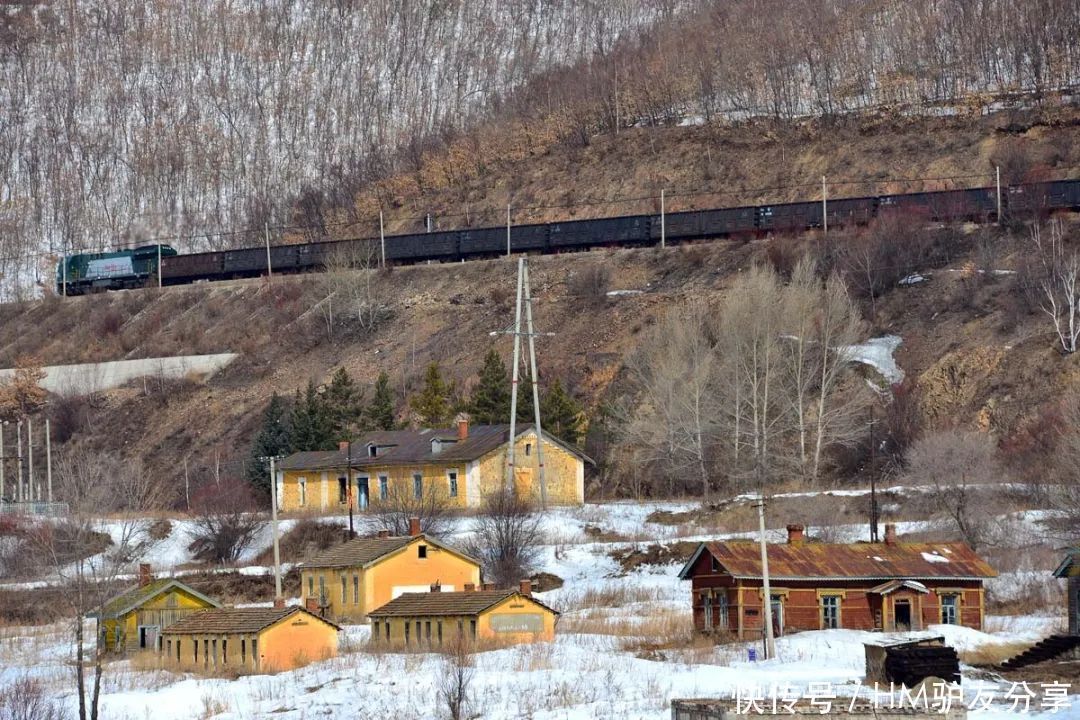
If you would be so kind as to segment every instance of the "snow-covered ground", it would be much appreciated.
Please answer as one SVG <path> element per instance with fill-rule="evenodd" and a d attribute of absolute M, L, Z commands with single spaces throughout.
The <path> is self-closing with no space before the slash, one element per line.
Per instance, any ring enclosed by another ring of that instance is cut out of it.
<path fill-rule="evenodd" d="M 539 595 L 545 602 L 561 610 L 556 641 L 477 653 L 469 717 L 581 720 L 595 718 L 669 718 L 671 698 L 728 696 L 786 686 L 786 693 L 806 694 L 814 683 L 825 683 L 840 698 L 859 692 L 864 666 L 863 642 L 881 640 L 882 634 L 843 630 L 798 633 L 778 640 L 778 658 L 763 663 L 748 660 L 753 643 L 711 644 L 690 632 L 689 584 L 677 579 L 679 564 L 645 565 L 624 574 L 611 552 L 649 545 L 653 538 L 684 539 L 678 527 L 646 521 L 653 511 L 684 512 L 693 504 L 615 503 L 552 511 L 546 518 L 541 570 L 562 577 L 565 586 Z M 273 676 L 252 676 L 229 680 L 141 669 L 130 661 L 112 662 L 104 679 L 103 718 L 280 718 L 284 720 L 317 717 L 385 718 L 431 718 L 447 716 L 435 693 L 444 662 L 438 654 L 366 652 L 367 626 L 347 626 L 342 636 L 342 654 L 337 658 Z M 72 652 L 68 626 L 61 624 L 40 628 L 0 627 L 0 686 L 25 675 L 41 679 L 56 696 L 74 707 L 69 663 Z M 961 653 L 990 647 L 1034 642 L 1060 624 L 1057 616 L 990 617 L 986 633 L 952 626 L 931 626 Z M 965 666 L 963 689 L 969 703 L 981 692 L 1006 693 L 1010 686 Z M 187 562 L 185 539 L 171 537 L 156 547 L 152 559 L 159 569 Z M 1053 717 L 1080 719 L 1080 697 L 1073 688 L 1070 706 Z M 599 528 L 615 542 L 597 542 L 593 528 Z M 453 533 L 459 537 L 470 530 L 464 518 Z M 174 521 L 173 536 L 184 534 L 184 523 Z M 980 718 L 998 714 L 1000 710 L 972 712 Z M 249 565 L 246 572 L 265 572 Z"/>

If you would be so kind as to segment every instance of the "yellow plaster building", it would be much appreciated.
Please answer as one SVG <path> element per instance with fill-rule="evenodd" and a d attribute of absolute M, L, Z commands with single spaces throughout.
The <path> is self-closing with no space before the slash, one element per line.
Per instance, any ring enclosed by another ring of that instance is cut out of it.
<path fill-rule="evenodd" d="M 509 442 L 509 425 L 470 425 L 462 420 L 456 429 L 385 431 L 369 433 L 332 451 L 300 452 L 281 461 L 276 478 L 279 510 L 290 512 L 344 511 L 351 505 L 361 511 L 402 496 L 420 500 L 436 493 L 454 508 L 478 508 L 484 495 L 503 486 Z M 581 505 L 584 501 L 584 465 L 593 461 L 571 445 L 545 432 L 539 454 L 537 450 L 537 433 L 529 423 L 516 429 L 514 485 L 518 493 L 539 499 L 539 458 L 542 454 L 549 503 L 556 505 Z"/>
<path fill-rule="evenodd" d="M 391 537 L 385 533 L 373 538 L 357 538 L 322 552 L 304 561 L 300 567 L 302 601 L 306 607 L 316 607 L 323 615 L 337 620 L 364 621 L 370 611 L 383 605 L 405 593 L 429 590 L 436 582 L 452 590 L 480 583 L 480 566 L 477 561 L 420 533 L 418 520 L 412 519 L 411 536 Z"/>
<path fill-rule="evenodd" d="M 192 614 L 219 607 L 220 603 L 202 594 L 176 579 L 152 579 L 148 565 L 140 565 L 139 585 L 109 600 L 94 615 L 98 620 L 99 642 L 107 649 L 118 652 L 143 649 L 148 650 L 158 650 L 161 632 Z"/>
<path fill-rule="evenodd" d="M 300 607 L 273 607 L 269 608 L 221 608 L 209 610 L 193 615 L 163 631 L 160 655 L 163 667 L 200 672 L 254 672 L 269 673 L 293 669 L 314 661 L 324 660 L 337 655 L 339 626 Z"/>
<path fill-rule="evenodd" d="M 437 648 L 462 639 L 476 643 L 507 644 L 553 640 L 558 613 L 532 596 L 529 581 L 522 581 L 520 588 L 508 590 L 468 590 L 460 592 L 443 592 L 407 593 L 370 613 L 372 627 L 371 640 L 373 644 L 391 647 Z"/>

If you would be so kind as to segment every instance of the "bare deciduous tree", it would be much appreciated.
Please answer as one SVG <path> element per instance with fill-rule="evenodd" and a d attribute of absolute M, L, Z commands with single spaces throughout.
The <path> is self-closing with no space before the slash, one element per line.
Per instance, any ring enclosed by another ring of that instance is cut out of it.
<path fill-rule="evenodd" d="M 1074 250 L 1066 250 L 1063 243 L 1063 234 L 1060 221 L 1054 220 L 1048 226 L 1045 232 L 1038 223 L 1031 226 L 1031 236 L 1042 265 L 1042 275 L 1039 284 L 1042 294 L 1041 308 L 1051 319 L 1062 350 L 1068 354 L 1077 351 L 1077 342 L 1080 337 L 1080 255 Z"/>
<path fill-rule="evenodd" d="M 909 484 L 926 486 L 930 491 L 928 497 L 937 515 L 947 520 L 955 532 L 974 549 L 995 544 L 1001 539 L 997 535 L 997 523 L 993 509 L 986 503 L 985 485 L 1002 482 L 1005 470 L 997 458 L 993 441 L 986 434 L 967 430 L 947 430 L 925 435 L 913 444 L 907 453 L 905 479 Z"/>
<path fill-rule="evenodd" d="M 191 504 L 194 522 L 189 534 L 191 541 L 188 547 L 194 558 L 207 562 L 222 564 L 235 562 L 254 540 L 264 525 L 263 520 L 255 513 L 256 505 L 250 484 L 238 478 L 224 477 L 215 482 L 209 482 L 192 497 Z"/>
<path fill-rule="evenodd" d="M 328 334 L 332 336 L 335 325 L 334 321 L 335 305 L 339 316 L 363 332 L 374 330 L 392 314 L 390 304 L 393 294 L 377 273 L 380 263 L 380 247 L 376 241 L 355 240 L 340 243 L 331 251 L 324 264 L 326 271 L 322 281 L 326 289 L 326 296 L 320 305 L 328 330 Z"/>
<path fill-rule="evenodd" d="M 107 651 L 100 637 L 89 649 L 85 631 L 85 617 L 100 606 L 114 593 L 122 574 L 131 570 L 133 563 L 153 542 L 149 532 L 153 521 L 147 514 L 163 507 L 165 494 L 160 484 L 138 464 L 116 456 L 75 449 L 57 459 L 55 471 L 57 496 L 68 504 L 68 513 L 63 522 L 63 533 L 49 524 L 41 524 L 33 538 L 49 559 L 49 571 L 67 590 L 59 596 L 67 603 L 72 619 L 72 632 L 75 648 L 74 666 L 80 720 L 97 720 L 104 660 Z M 107 517 L 112 543 L 106 551 L 87 556 L 84 548 L 100 546 L 101 522 Z"/>
<path fill-rule="evenodd" d="M 450 720 L 462 720 L 470 716 L 467 711 L 471 700 L 469 691 L 475 672 L 471 651 L 472 647 L 469 639 L 462 637 L 456 637 L 443 654 L 436 682 L 436 691 L 438 703 L 447 710 Z"/>
<path fill-rule="evenodd" d="M 541 519 L 532 502 L 511 490 L 501 488 L 485 495 L 482 505 L 473 523 L 473 533 L 465 545 L 466 552 L 481 563 L 485 579 L 504 587 L 509 587 L 532 575 L 537 563 L 541 541 Z"/>
<path fill-rule="evenodd" d="M 363 521 L 368 531 L 374 533 L 385 529 L 395 536 L 405 536 L 409 534 L 411 518 L 419 518 L 422 533 L 437 537 L 444 535 L 451 529 L 452 518 L 450 508 L 445 494 L 433 487 L 424 486 L 418 496 L 414 488 L 407 488 L 391 483 L 388 489 L 388 497 L 373 503 Z"/>

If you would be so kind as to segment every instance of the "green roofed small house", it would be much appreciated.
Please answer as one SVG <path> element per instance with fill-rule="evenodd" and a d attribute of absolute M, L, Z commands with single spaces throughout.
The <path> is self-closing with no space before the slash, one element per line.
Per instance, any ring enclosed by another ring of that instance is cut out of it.
<path fill-rule="evenodd" d="M 106 649 L 118 652 L 159 649 L 161 632 L 168 627 L 193 614 L 222 606 L 219 602 L 204 595 L 178 580 L 170 578 L 154 579 L 148 564 L 140 564 L 138 585 L 108 600 L 92 616 L 97 618 L 99 641 Z"/>
<path fill-rule="evenodd" d="M 1065 579 L 1067 583 L 1068 626 L 1070 635 L 1080 635 L 1080 548 L 1072 548 L 1053 573 L 1054 577 Z"/>

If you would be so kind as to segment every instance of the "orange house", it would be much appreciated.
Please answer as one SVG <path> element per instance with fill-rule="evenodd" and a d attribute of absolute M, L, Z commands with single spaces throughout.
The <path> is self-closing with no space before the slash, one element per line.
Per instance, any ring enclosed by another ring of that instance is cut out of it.
<path fill-rule="evenodd" d="M 806 542 L 802 525 L 788 525 L 788 543 L 767 545 L 773 630 L 776 636 L 788 631 L 839 628 L 870 630 L 920 630 L 931 624 L 957 624 L 981 630 L 984 619 L 984 581 L 997 573 L 962 542 L 913 543 L 898 541 L 894 525 L 886 524 L 884 542 L 839 544 Z M 764 627 L 764 594 L 760 545 L 753 541 L 702 542 L 680 573 L 680 579 L 691 579 L 694 622 L 700 630 L 729 632 L 740 639 L 760 637 Z"/>
<path fill-rule="evenodd" d="M 339 626 L 299 607 L 275 607 L 271 608 L 219 608 L 198 612 L 162 631 L 161 653 L 162 665 L 167 668 L 200 672 L 249 672 L 270 673 L 293 669 L 314 661 L 323 660 L 337 655 Z"/>
<path fill-rule="evenodd" d="M 437 583 L 450 590 L 460 589 L 469 584 L 480 584 L 480 566 L 477 561 L 450 547 L 421 533 L 419 519 L 412 518 L 409 536 L 390 537 L 384 530 L 376 537 L 358 538 L 328 549 L 304 561 L 300 567 L 302 600 L 305 606 L 316 608 L 324 615 L 339 621 L 363 622 L 371 611 L 408 592 L 428 592 L 431 585 Z"/>
<path fill-rule="evenodd" d="M 553 640 L 558 612 L 532 597 L 530 581 L 523 580 L 518 589 L 503 590 L 477 589 L 470 585 L 463 592 L 443 592 L 436 584 L 429 593 L 406 593 L 369 614 L 372 624 L 371 643 L 390 647 L 437 648 L 462 639 L 472 642 L 504 644 Z"/>

